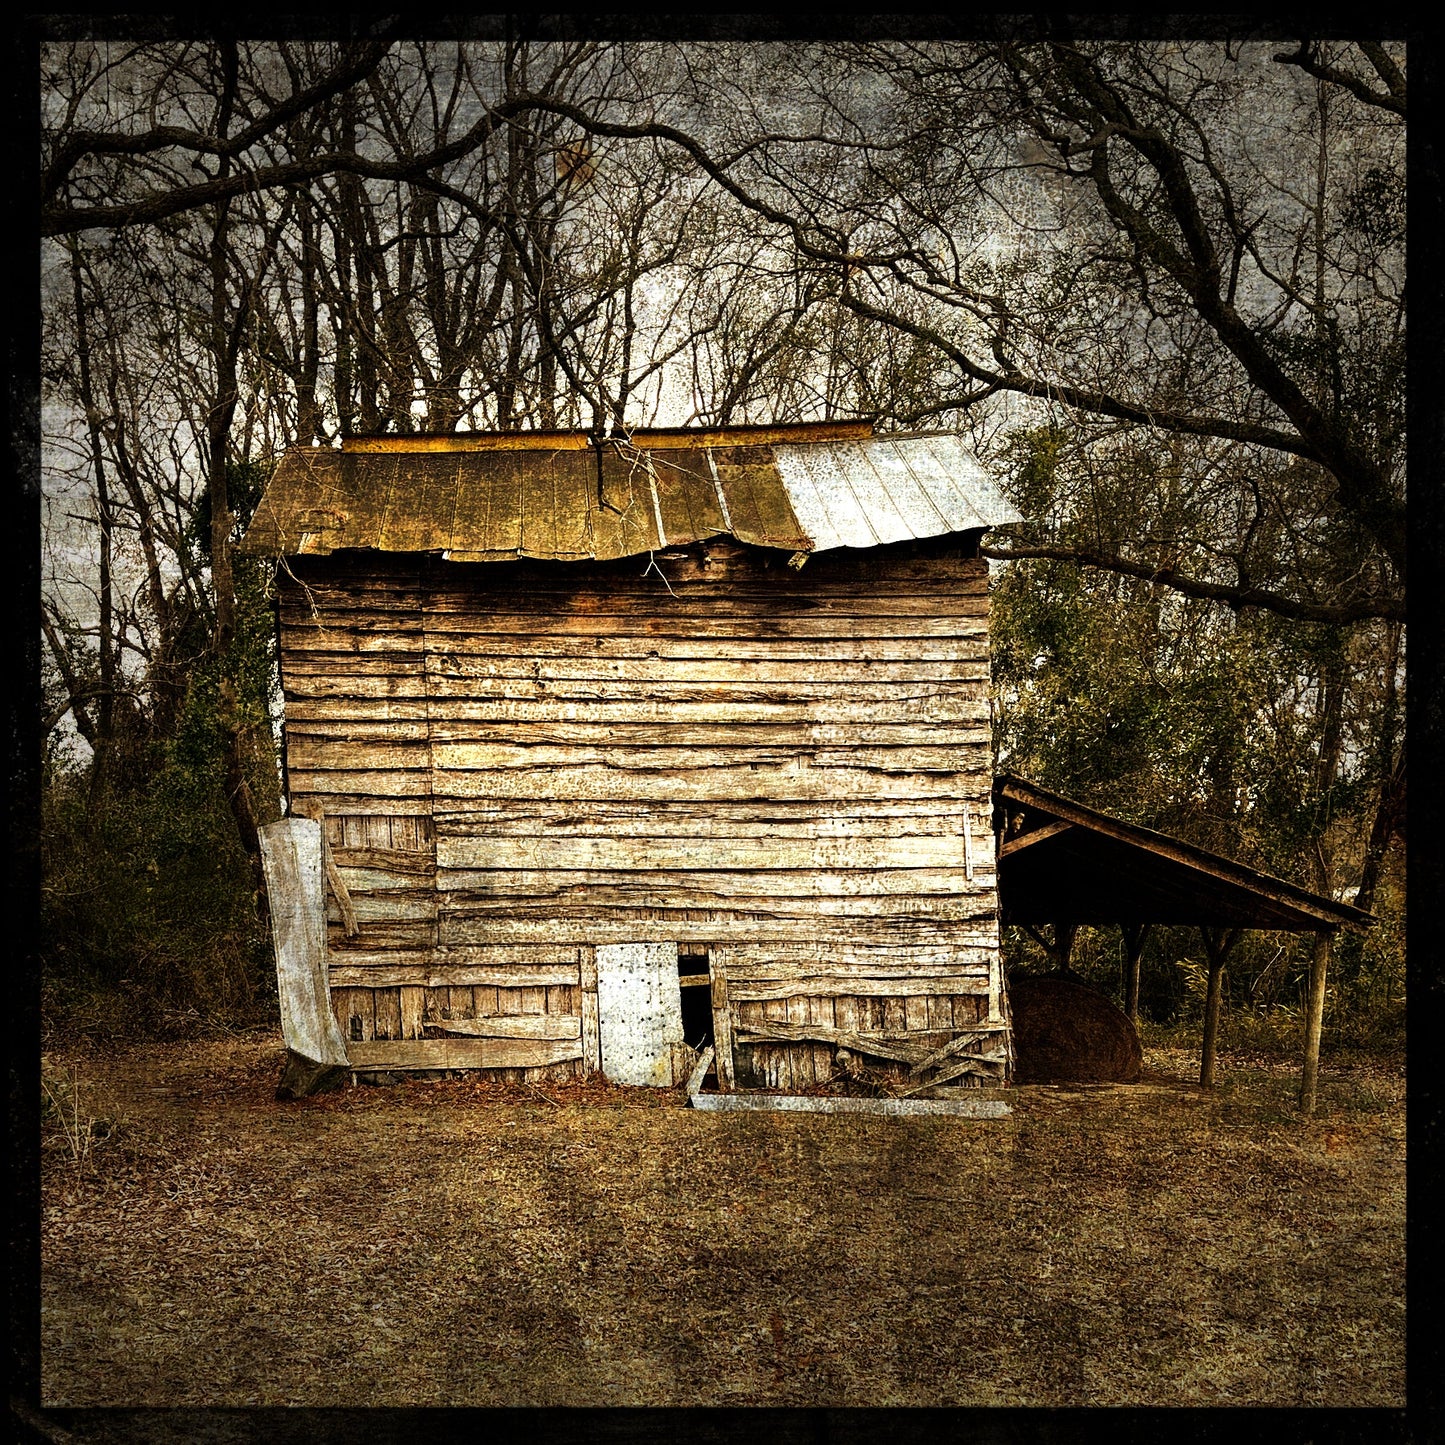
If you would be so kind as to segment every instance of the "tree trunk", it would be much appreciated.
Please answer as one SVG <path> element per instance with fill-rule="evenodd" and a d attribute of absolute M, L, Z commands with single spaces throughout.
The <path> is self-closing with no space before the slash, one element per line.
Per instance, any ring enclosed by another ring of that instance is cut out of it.
<path fill-rule="evenodd" d="M 95 480 L 98 533 L 98 640 L 99 688 L 95 703 L 95 732 L 88 804 L 94 814 L 107 787 L 114 741 L 115 655 L 113 632 L 112 527 L 113 523 L 108 479 L 100 428 L 100 411 L 92 380 L 87 308 L 83 290 L 78 240 L 72 240 L 70 248 L 71 270 L 76 318 L 76 347 L 81 399 L 86 416 L 88 440 Z"/>
<path fill-rule="evenodd" d="M 1150 930 L 1150 924 L 1121 924 L 1125 955 L 1122 985 L 1125 1013 L 1132 1023 L 1137 1024 L 1140 976 L 1140 965 L 1143 949 Z"/>
<path fill-rule="evenodd" d="M 1236 929 L 1225 931 L 1202 927 L 1200 931 L 1205 944 L 1208 960 L 1208 984 L 1206 996 L 1200 1074 L 1200 1085 L 1204 1088 L 1213 1088 L 1215 1081 L 1218 1028 L 1221 1015 L 1225 964 L 1242 930 Z"/>
<path fill-rule="evenodd" d="M 1326 831 L 1329 795 L 1337 774 L 1343 747 L 1344 660 L 1337 654 L 1330 658 L 1322 679 L 1322 702 L 1324 717 L 1317 785 L 1323 813 L 1314 841 L 1314 866 L 1317 892 L 1326 897 L 1331 896 L 1332 870 Z M 1312 948 L 1304 1056 L 1302 1067 L 1300 1101 L 1302 1112 L 1313 1113 L 1317 1090 L 1327 969 L 1331 950 L 1329 934 L 1317 933 Z"/>
<path fill-rule="evenodd" d="M 227 466 L 231 429 L 238 398 L 237 352 L 243 313 L 231 318 L 229 275 L 229 200 L 219 202 L 211 240 L 211 339 L 216 369 L 216 387 L 208 422 L 208 481 L 211 505 L 211 568 L 216 617 L 211 645 L 222 673 L 218 701 L 226 797 L 253 872 L 258 914 L 264 917 L 264 883 L 257 821 L 250 789 L 245 779 L 243 734 L 231 658 L 236 626 L 236 597 L 231 540 L 235 519 L 230 509 Z M 217 129 L 223 137 L 228 131 L 235 80 L 235 46 L 228 46 L 225 83 Z M 229 157 L 222 156 L 218 164 L 222 176 L 229 170 Z M 238 311 L 244 313 L 244 298 L 238 298 Z"/>
<path fill-rule="evenodd" d="M 1213 1088 L 1215 1081 L 1218 1026 L 1221 1009 L 1223 975 L 1224 970 L 1222 962 L 1218 964 L 1211 960 L 1208 970 L 1208 984 L 1205 1007 L 1200 1072 L 1200 1087 Z"/>
<path fill-rule="evenodd" d="M 1389 657 L 1381 734 L 1383 756 L 1392 759 L 1387 776 L 1382 779 L 1375 815 L 1362 862 L 1361 879 L 1353 904 L 1367 912 L 1372 909 L 1384 858 L 1392 839 L 1396 836 L 1404 837 L 1406 808 L 1406 740 L 1398 737 L 1399 712 L 1397 686 L 1402 628 L 1396 625 L 1389 629 Z"/>
<path fill-rule="evenodd" d="M 1315 934 L 1311 957 L 1304 1057 L 1301 1080 L 1300 1101 L 1301 1113 L 1312 1115 L 1316 1107 L 1321 1043 L 1328 963 L 1331 951 L 1331 935 L 1324 932 Z"/>

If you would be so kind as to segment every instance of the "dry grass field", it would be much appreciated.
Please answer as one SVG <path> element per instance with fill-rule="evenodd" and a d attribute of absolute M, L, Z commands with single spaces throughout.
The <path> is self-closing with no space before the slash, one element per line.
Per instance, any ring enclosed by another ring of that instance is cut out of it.
<path fill-rule="evenodd" d="M 1170 1405 L 1403 1406 L 1405 1390 L 1405 1114 L 1403 1074 L 1375 1069 L 1326 1071 L 1320 1115 L 1306 1122 L 1292 1110 L 1293 1069 L 1225 1058 L 1223 1086 L 1207 1097 L 1189 1082 L 1196 1062 L 1185 1052 L 1150 1048 L 1141 1085 L 1014 1088 L 1007 1119 L 698 1113 L 675 1094 L 582 1085 L 536 1092 L 460 1080 L 353 1089 L 296 1103 L 275 1102 L 279 1041 L 253 1038 L 47 1055 L 51 1093 L 43 1181 L 43 1399 L 51 1407 L 458 1405 Z"/>

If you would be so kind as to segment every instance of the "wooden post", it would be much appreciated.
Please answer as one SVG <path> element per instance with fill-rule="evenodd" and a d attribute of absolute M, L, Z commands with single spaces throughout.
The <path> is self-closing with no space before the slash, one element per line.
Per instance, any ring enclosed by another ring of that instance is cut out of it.
<path fill-rule="evenodd" d="M 1054 953 L 1059 971 L 1066 974 L 1071 972 L 1070 962 L 1073 947 L 1075 943 L 1079 926 L 1077 923 L 1068 923 L 1056 922 L 1053 927 L 1054 935 Z"/>
<path fill-rule="evenodd" d="M 582 1073 L 584 1077 L 601 1072 L 601 1067 L 597 980 L 596 948 L 590 944 L 579 947 L 579 983 L 582 1049 Z"/>
<path fill-rule="evenodd" d="M 728 984 L 719 956 L 720 950 L 712 950 L 710 959 L 711 981 L 711 1000 L 713 1015 L 713 1030 L 718 1088 L 725 1093 L 734 1089 L 734 1068 L 733 1045 Z"/>
<path fill-rule="evenodd" d="M 1315 934 L 1311 957 L 1304 1057 L 1301 1080 L 1300 1103 L 1301 1112 L 1308 1115 L 1314 1112 L 1317 1101 L 1319 1062 L 1326 988 L 1327 971 L 1332 942 L 1331 933 L 1320 931 Z"/>
<path fill-rule="evenodd" d="M 1121 924 L 1121 931 L 1125 949 L 1125 962 L 1123 983 L 1124 1010 L 1130 1021 L 1137 1024 L 1141 957 L 1151 926 L 1146 923 L 1125 923 Z"/>
<path fill-rule="evenodd" d="M 1214 1082 L 1218 1026 L 1222 1003 L 1222 989 L 1225 964 L 1242 930 L 1217 930 L 1202 926 L 1200 930 L 1208 957 L 1208 983 L 1205 1007 L 1203 1040 L 1201 1056 L 1200 1085 L 1205 1088 L 1213 1088 Z"/>
<path fill-rule="evenodd" d="M 1023 928 L 1043 950 L 1057 971 L 1067 974 L 1070 970 L 1070 959 L 1079 924 L 1056 922 L 1053 926 L 1052 940 L 1033 925 L 1023 923 Z"/>

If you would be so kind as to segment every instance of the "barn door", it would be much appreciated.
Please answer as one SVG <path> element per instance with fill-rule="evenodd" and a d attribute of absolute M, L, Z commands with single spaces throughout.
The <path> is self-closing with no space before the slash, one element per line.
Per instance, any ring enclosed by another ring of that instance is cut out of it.
<path fill-rule="evenodd" d="M 687 1068 L 690 1055 L 685 1045 L 678 978 L 678 952 L 676 944 L 631 943 L 596 946 L 598 1016 L 602 1073 L 615 1083 L 670 1088 Z"/>

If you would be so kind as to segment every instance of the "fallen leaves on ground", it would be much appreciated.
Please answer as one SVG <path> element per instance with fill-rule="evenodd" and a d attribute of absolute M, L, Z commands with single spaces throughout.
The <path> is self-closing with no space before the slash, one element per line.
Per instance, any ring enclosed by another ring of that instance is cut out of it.
<path fill-rule="evenodd" d="M 1404 1396 L 1404 1083 L 1388 1069 L 1327 1073 L 1316 1119 L 1293 1111 L 1291 1068 L 1226 1062 L 1220 1089 L 1199 1091 L 1187 1052 L 1148 1049 L 1142 1084 L 1014 1088 L 1005 1120 L 689 1111 L 680 1092 L 619 1088 L 599 1080 L 524 1086 L 467 1077 L 277 1101 L 279 1042 L 245 1038 L 54 1054 L 47 1067 L 78 1070 L 90 1113 L 113 1124 L 80 1167 L 62 1150 L 44 1155 L 43 1396 L 51 1406 L 441 1405 L 1402 1405 Z"/>

